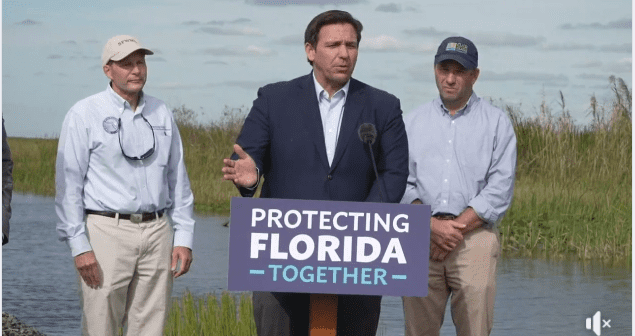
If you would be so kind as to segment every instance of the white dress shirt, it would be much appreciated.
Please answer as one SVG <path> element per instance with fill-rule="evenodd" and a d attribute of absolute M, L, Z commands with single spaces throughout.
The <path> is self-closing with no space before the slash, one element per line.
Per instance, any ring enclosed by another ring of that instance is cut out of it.
<path fill-rule="evenodd" d="M 313 77 L 318 100 L 325 140 L 326 149 L 329 165 L 331 165 L 333 160 L 339 134 L 346 99 L 350 83 L 350 80 L 330 98 L 329 95 L 318 82 L 313 72 Z"/>
<path fill-rule="evenodd" d="M 174 227 L 174 246 L 192 247 L 194 225 L 193 212 L 193 196 L 184 163 L 181 139 L 172 114 L 163 101 L 142 93 L 136 111 L 132 111 L 130 104 L 111 89 L 110 84 L 106 90 L 82 100 L 75 104 L 66 115 L 59 140 L 56 167 L 56 211 L 60 220 L 56 227 L 60 240 L 67 242 L 74 256 L 92 249 L 85 233 L 84 214 L 85 209 L 116 212 L 127 214 L 155 211 L 165 209 L 172 220 Z M 122 146 L 127 156 L 140 156 L 153 147 L 152 131 L 154 132 L 155 150 L 151 157 L 138 161 L 129 160 L 122 155 Z"/>
<path fill-rule="evenodd" d="M 418 107 L 404 118 L 409 146 L 409 174 L 407 187 L 401 202 L 408 204 L 417 199 L 431 206 L 432 214 L 443 213 L 458 215 L 468 207 L 473 208 L 480 218 L 486 222 L 485 227 L 496 226 L 510 206 L 513 194 L 516 164 L 516 137 L 510 120 L 503 111 L 493 106 L 473 93 L 466 106 L 451 116 L 439 97 L 428 103 Z"/>

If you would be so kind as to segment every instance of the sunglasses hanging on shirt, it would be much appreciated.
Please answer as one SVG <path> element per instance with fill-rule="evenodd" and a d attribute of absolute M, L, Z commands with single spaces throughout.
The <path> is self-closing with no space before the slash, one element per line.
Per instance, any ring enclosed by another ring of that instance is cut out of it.
<path fill-rule="evenodd" d="M 156 145 L 154 131 L 152 126 L 146 118 L 141 114 L 141 116 L 145 122 L 150 128 L 152 135 L 153 143 L 151 148 L 141 156 L 130 156 L 125 153 L 122 142 L 122 125 L 121 118 L 118 119 L 119 126 L 119 130 L 118 134 L 120 146 L 123 156 L 130 160 L 143 160 L 148 158 L 152 156 L 155 150 L 155 143 Z"/>

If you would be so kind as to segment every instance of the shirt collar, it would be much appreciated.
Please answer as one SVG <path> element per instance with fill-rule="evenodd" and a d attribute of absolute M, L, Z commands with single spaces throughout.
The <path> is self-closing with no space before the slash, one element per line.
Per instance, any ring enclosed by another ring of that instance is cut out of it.
<path fill-rule="evenodd" d="M 118 107 L 124 107 L 120 111 L 121 114 L 124 111 L 126 106 L 130 109 L 132 108 L 129 103 L 116 92 L 112 88 L 110 82 L 107 86 L 107 90 L 111 98 L 113 103 Z M 145 104 L 145 95 L 142 90 L 139 95 L 139 99 L 138 103 L 137 110 L 140 114 Z M 132 111 L 136 114 L 138 112 Z"/>
<path fill-rule="evenodd" d="M 312 75 L 318 100 L 319 102 L 323 91 L 326 99 L 328 99 L 328 94 L 319 83 L 316 78 L 314 72 L 312 72 Z M 337 93 L 341 92 L 343 92 L 345 98 L 347 96 L 350 84 L 350 78 L 345 85 L 332 96 L 334 97 Z"/>
<path fill-rule="evenodd" d="M 474 91 L 473 90 L 472 94 L 469 99 L 465 106 L 464 106 L 458 110 L 457 111 L 454 116 L 456 117 L 457 116 L 468 113 L 471 109 L 471 108 L 478 100 L 479 99 Z M 448 114 L 449 116 L 449 111 L 444 105 L 442 100 L 439 95 L 439 97 L 437 97 L 438 101 L 437 103 L 440 108 L 440 109 L 443 114 Z"/>

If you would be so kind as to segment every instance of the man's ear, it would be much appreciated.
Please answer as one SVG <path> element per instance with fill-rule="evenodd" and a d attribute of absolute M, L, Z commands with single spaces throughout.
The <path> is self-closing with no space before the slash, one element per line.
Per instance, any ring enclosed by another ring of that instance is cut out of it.
<path fill-rule="evenodd" d="M 473 82 L 477 82 L 476 81 L 478 78 L 480 74 L 480 70 L 479 68 L 475 68 L 473 71 L 473 75 L 474 77 Z"/>
<path fill-rule="evenodd" d="M 308 60 L 312 62 L 314 61 L 315 57 L 315 48 L 308 42 L 306 43 L 305 44 L 305 50 L 307 57 Z"/>
<path fill-rule="evenodd" d="M 112 80 L 112 78 L 110 74 L 111 70 L 111 66 L 108 64 L 107 64 L 103 66 L 103 69 L 104 73 L 108 78 Z"/>

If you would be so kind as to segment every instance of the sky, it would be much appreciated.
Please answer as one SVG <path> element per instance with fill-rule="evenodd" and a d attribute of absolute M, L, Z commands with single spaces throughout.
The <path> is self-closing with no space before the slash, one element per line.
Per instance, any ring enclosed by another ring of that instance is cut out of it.
<path fill-rule="evenodd" d="M 372 0 L 210 0 L 94 1 L 78 0 L 20 1 L 2 0 L 2 113 L 9 136 L 34 137 L 58 137 L 66 113 L 77 101 L 106 89 L 108 81 L 99 62 L 103 46 L 110 37 L 123 34 L 135 36 L 156 54 L 147 57 L 148 77 L 144 92 L 163 100 L 172 108 L 184 106 L 195 111 L 201 123 L 219 120 L 225 108 L 250 108 L 260 86 L 309 74 L 311 70 L 304 51 L 303 36 L 308 22 L 321 12 L 332 9 L 347 10 L 364 25 L 357 64 L 352 77 L 398 96 L 405 114 L 438 96 L 433 73 L 434 53 L 445 37 L 459 35 L 471 39 L 478 48 L 480 75 L 473 89 L 479 96 L 516 107 L 527 117 L 537 117 L 542 101 L 556 113 L 561 112 L 560 91 L 565 98 L 565 106 L 577 124 L 588 124 L 590 99 L 593 94 L 601 104 L 610 102 L 609 76 L 621 77 L 630 88 L 632 84 L 632 0 L 603 1 L 599 0 L 452 0 L 410 1 Z"/>

